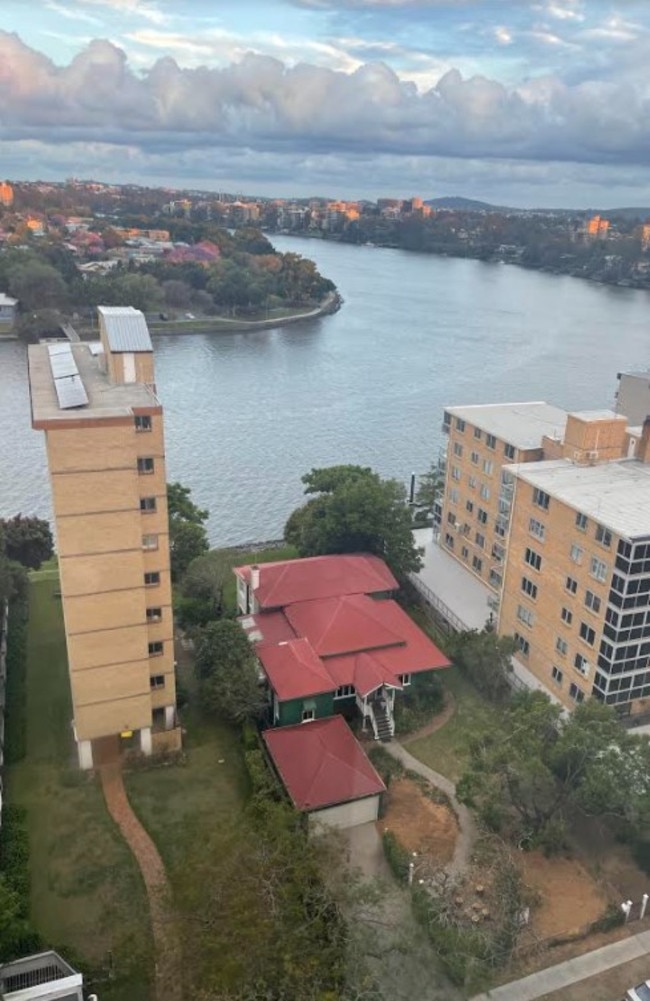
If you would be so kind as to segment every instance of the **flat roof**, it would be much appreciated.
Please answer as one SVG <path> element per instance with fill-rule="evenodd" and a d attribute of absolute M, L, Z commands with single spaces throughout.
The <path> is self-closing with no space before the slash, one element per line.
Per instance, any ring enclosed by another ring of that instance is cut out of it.
<path fill-rule="evenodd" d="M 590 465 L 581 465 L 565 459 L 509 465 L 504 467 L 526 482 L 600 523 L 619 535 L 629 539 L 650 536 L 650 465 L 634 459 L 624 459 Z"/>
<path fill-rule="evenodd" d="M 568 415 L 566 411 L 542 401 L 522 402 L 444 407 L 445 411 L 468 422 L 486 432 L 494 435 L 501 440 L 523 450 L 541 448 L 543 435 L 562 439 Z"/>
<path fill-rule="evenodd" d="M 103 319 L 107 339 L 110 350 L 117 353 L 128 352 L 153 352 L 153 346 L 145 318 L 142 312 L 132 307 L 98 306 L 97 311 Z"/>
<path fill-rule="evenodd" d="M 615 412 L 609 409 L 597 409 L 595 410 L 571 411 L 568 415 L 579 420 L 590 422 L 619 420 L 627 423 L 627 418 L 623 415 Z"/>
<path fill-rule="evenodd" d="M 29 345 L 28 360 L 33 423 L 45 422 L 68 421 L 72 419 L 117 418 L 131 416 L 135 407 L 148 409 L 161 406 L 152 389 L 141 383 L 124 384 L 111 382 L 103 368 L 103 357 L 94 355 L 88 343 L 71 344 L 72 354 L 89 403 L 72 409 L 60 409 L 47 344 Z"/>

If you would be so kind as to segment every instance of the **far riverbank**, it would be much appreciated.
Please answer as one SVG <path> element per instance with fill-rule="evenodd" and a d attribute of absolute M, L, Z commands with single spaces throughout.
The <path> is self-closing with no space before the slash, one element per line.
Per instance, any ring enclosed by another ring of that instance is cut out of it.
<path fill-rule="evenodd" d="M 164 321 L 147 318 L 147 323 L 151 332 L 160 335 L 172 335 L 201 333 L 206 334 L 233 332 L 242 332 L 255 330 L 274 329 L 301 321 L 335 313 L 340 309 L 343 299 L 338 291 L 328 292 L 318 306 L 306 310 L 288 313 L 257 320 L 228 317 L 209 317 L 191 320 L 172 320 Z"/>

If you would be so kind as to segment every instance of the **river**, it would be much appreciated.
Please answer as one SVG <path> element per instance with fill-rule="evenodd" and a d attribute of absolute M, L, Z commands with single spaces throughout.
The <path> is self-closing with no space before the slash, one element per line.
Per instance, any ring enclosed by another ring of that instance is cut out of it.
<path fill-rule="evenodd" d="M 649 292 L 604 286 L 510 266 L 298 238 L 275 237 L 275 246 L 313 258 L 323 274 L 335 281 L 345 301 L 339 313 L 281 328 L 247 333 L 156 337 L 155 353 L 158 390 L 165 408 L 168 476 L 190 486 L 197 502 L 210 510 L 209 535 L 214 546 L 280 537 L 287 515 L 302 499 L 301 475 L 310 468 L 344 462 L 361 463 L 406 482 L 412 471 L 425 472 L 441 445 L 440 427 L 444 405 L 541 399 L 571 409 L 597 409 L 613 406 L 617 371 L 648 367 Z M 21 513 L 50 517 L 51 507 L 42 433 L 31 431 L 24 347 L 14 342 L 0 342 L 0 515 Z"/>

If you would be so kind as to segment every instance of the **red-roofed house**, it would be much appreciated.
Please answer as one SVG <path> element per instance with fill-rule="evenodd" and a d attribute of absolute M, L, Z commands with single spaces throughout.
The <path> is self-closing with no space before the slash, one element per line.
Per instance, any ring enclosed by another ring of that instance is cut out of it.
<path fill-rule="evenodd" d="M 309 815 L 310 824 L 324 824 L 330 827 L 345 828 L 377 820 L 381 793 L 385 791 L 385 785 L 341 716 L 336 715 L 315 721 L 308 726 L 294 725 L 265 731 L 263 737 L 271 759 L 295 807 Z"/>
<path fill-rule="evenodd" d="M 268 686 L 273 725 L 282 727 L 330 717 L 339 712 L 360 712 L 364 729 L 371 730 L 375 738 L 390 739 L 394 732 L 395 696 L 409 686 L 421 684 L 435 672 L 450 665 L 446 657 L 389 596 L 397 584 L 384 563 L 375 556 L 355 556 L 326 556 L 236 569 L 242 625 L 254 647 Z"/>

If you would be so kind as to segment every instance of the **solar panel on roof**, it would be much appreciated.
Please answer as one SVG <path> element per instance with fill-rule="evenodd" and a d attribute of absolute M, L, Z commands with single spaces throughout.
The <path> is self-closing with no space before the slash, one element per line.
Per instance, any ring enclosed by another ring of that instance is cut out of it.
<path fill-rule="evenodd" d="M 53 355 L 66 354 L 71 353 L 71 345 L 67 342 L 61 342 L 48 345 L 48 351 L 51 358 Z"/>
<path fill-rule="evenodd" d="M 81 378 L 78 374 L 60 378 L 54 380 L 59 406 L 62 409 L 70 409 L 88 404 L 88 398 Z"/>
<path fill-rule="evenodd" d="M 90 352 L 93 356 L 97 356 L 103 353 L 104 350 L 101 341 L 96 341 L 88 344 Z"/>
<path fill-rule="evenodd" d="M 78 375 L 78 369 L 72 352 L 56 354 L 50 357 L 50 363 L 53 376 L 55 380 L 61 378 L 71 376 Z"/>

